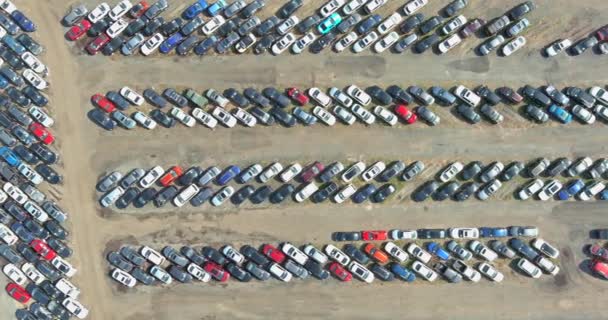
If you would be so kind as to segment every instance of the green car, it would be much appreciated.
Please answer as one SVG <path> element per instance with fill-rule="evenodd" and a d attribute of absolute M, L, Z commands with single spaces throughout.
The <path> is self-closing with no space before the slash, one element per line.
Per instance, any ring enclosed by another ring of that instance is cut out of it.
<path fill-rule="evenodd" d="M 195 90 L 191 89 L 187 89 L 184 93 L 185 97 L 198 107 L 202 108 L 208 104 L 208 99 L 197 93 Z"/>
<path fill-rule="evenodd" d="M 324 35 L 328 33 L 334 28 L 342 21 L 342 17 L 337 13 L 333 13 L 319 24 L 317 28 L 320 33 Z"/>

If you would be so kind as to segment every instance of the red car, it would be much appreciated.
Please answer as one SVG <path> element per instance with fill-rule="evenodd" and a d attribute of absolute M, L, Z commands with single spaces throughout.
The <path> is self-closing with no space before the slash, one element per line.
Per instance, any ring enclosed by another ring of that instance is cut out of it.
<path fill-rule="evenodd" d="M 589 250 L 591 254 L 604 260 L 608 261 L 608 250 L 601 245 L 599 244 L 595 244 L 591 246 Z"/>
<path fill-rule="evenodd" d="M 298 89 L 294 87 L 292 87 L 287 89 L 287 93 L 289 97 L 293 99 L 301 106 L 308 104 L 309 100 L 309 98 Z"/>
<path fill-rule="evenodd" d="M 74 41 L 80 38 L 81 37 L 91 28 L 92 24 L 86 19 L 82 19 L 82 20 L 70 28 L 66 34 L 66 36 L 69 40 Z"/>
<path fill-rule="evenodd" d="M 54 137 L 45 127 L 40 124 L 36 122 L 33 122 L 29 127 L 30 131 L 41 141 L 45 144 L 48 145 L 52 144 L 54 141 Z"/>
<path fill-rule="evenodd" d="M 142 1 L 132 7 L 129 12 L 132 18 L 136 19 L 138 18 L 145 13 L 145 11 L 149 8 L 149 4 L 145 1 Z"/>
<path fill-rule="evenodd" d="M 601 276 L 606 279 L 608 279 L 608 263 L 603 262 L 599 260 L 593 260 L 591 263 L 591 269 L 597 274 Z"/>
<path fill-rule="evenodd" d="M 15 283 L 10 283 L 6 285 L 6 290 L 9 295 L 17 301 L 23 304 L 26 304 L 31 299 L 31 295 L 22 287 L 19 285 Z"/>
<path fill-rule="evenodd" d="M 366 241 L 383 240 L 387 240 L 387 231 L 381 230 L 374 230 L 372 231 L 363 231 L 361 232 L 362 240 Z"/>
<path fill-rule="evenodd" d="M 303 172 L 302 171 L 301 178 L 304 183 L 308 183 L 312 181 L 316 176 L 324 170 L 324 165 L 317 161 L 311 165 L 304 171 Z"/>
<path fill-rule="evenodd" d="M 160 182 L 162 186 L 166 187 L 173 183 L 173 182 L 183 174 L 183 171 L 181 167 L 177 166 L 174 166 L 160 178 Z"/>
<path fill-rule="evenodd" d="M 605 26 L 601 28 L 596 31 L 596 38 L 600 41 L 604 41 L 608 40 L 608 25 Z"/>
<path fill-rule="evenodd" d="M 213 262 L 209 261 L 204 263 L 203 267 L 205 271 L 206 271 L 214 278 L 218 281 L 223 282 L 227 282 L 230 277 L 229 273 L 226 271 L 219 265 Z"/>
<path fill-rule="evenodd" d="M 346 282 L 347 282 L 352 280 L 352 274 L 347 271 L 343 266 L 336 262 L 332 262 L 329 267 L 329 271 L 340 280 Z"/>
<path fill-rule="evenodd" d="M 406 122 L 406 123 L 411 124 L 416 122 L 417 120 L 417 115 L 410 111 L 406 106 L 402 105 L 396 105 L 394 108 L 394 112 Z"/>
<path fill-rule="evenodd" d="M 263 247 L 262 252 L 271 259 L 275 262 L 280 264 L 284 262 L 286 258 L 285 254 L 275 247 L 269 244 L 265 244 Z"/>
<path fill-rule="evenodd" d="M 387 255 L 387 254 L 382 251 L 372 244 L 371 243 L 365 245 L 364 250 L 371 258 L 382 264 L 388 263 L 389 259 Z"/>
<path fill-rule="evenodd" d="M 104 33 L 103 33 L 89 43 L 86 47 L 87 52 L 91 55 L 95 55 L 111 40 L 109 36 Z"/>
<path fill-rule="evenodd" d="M 47 243 L 42 240 L 38 239 L 34 239 L 30 244 L 30 245 L 34 250 L 37 253 L 44 259 L 48 261 L 50 261 L 54 259 L 57 255 L 55 251 L 49 247 Z"/>
<path fill-rule="evenodd" d="M 96 94 L 91 97 L 93 103 L 101 109 L 109 113 L 111 113 L 116 110 L 116 106 L 111 101 L 104 96 L 100 94 Z"/>

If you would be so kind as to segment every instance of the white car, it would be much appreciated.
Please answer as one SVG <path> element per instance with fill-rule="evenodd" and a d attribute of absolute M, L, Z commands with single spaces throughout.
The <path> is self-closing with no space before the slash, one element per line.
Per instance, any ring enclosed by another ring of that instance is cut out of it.
<path fill-rule="evenodd" d="M 354 13 L 360 8 L 368 1 L 366 0 L 352 0 L 346 4 L 342 9 L 344 15 L 350 15 Z"/>
<path fill-rule="evenodd" d="M 211 278 L 210 274 L 205 271 L 204 269 L 197 265 L 193 263 L 191 263 L 187 266 L 186 271 L 196 279 L 202 282 L 208 282 L 212 279 Z"/>
<path fill-rule="evenodd" d="M 172 278 L 167 271 L 157 265 L 155 265 L 150 269 L 149 273 L 157 279 L 163 283 L 168 285 L 172 283 Z"/>
<path fill-rule="evenodd" d="M 428 4 L 428 0 L 412 0 L 405 4 L 403 11 L 406 16 L 411 15 L 419 10 L 423 7 Z"/>
<path fill-rule="evenodd" d="M 285 35 L 292 29 L 300 22 L 300 20 L 297 16 L 293 15 L 292 15 L 281 23 L 276 27 L 276 32 L 280 35 Z"/>
<path fill-rule="evenodd" d="M 21 205 L 22 205 L 29 199 L 25 193 L 24 193 L 18 188 L 11 183 L 10 182 L 6 182 L 3 186 L 3 190 L 8 196 Z"/>
<path fill-rule="evenodd" d="M 381 53 L 392 46 L 395 43 L 399 40 L 399 35 L 397 32 L 393 31 L 394 32 L 391 32 L 379 41 L 374 45 L 374 49 L 377 53 Z"/>
<path fill-rule="evenodd" d="M 451 164 L 448 167 L 442 171 L 439 178 L 441 182 L 445 182 L 449 181 L 455 177 L 458 173 L 462 171 L 464 167 L 462 163 L 460 162 L 455 162 Z"/>
<path fill-rule="evenodd" d="M 558 274 L 560 270 L 560 268 L 550 260 L 540 255 L 535 258 L 534 262 L 537 265 L 546 272 L 554 276 Z"/>
<path fill-rule="evenodd" d="M 24 263 L 21 267 L 22 272 L 34 283 L 37 285 L 41 284 L 42 282 L 46 280 L 46 277 L 39 271 L 36 268 L 33 264 L 28 262 L 29 263 Z"/>
<path fill-rule="evenodd" d="M 393 126 L 397 124 L 398 120 L 397 116 L 384 107 L 382 106 L 377 106 L 373 109 L 373 113 L 379 118 L 391 126 Z"/>
<path fill-rule="evenodd" d="M 68 262 L 61 257 L 57 256 L 51 260 L 51 264 L 61 273 L 66 276 L 70 278 L 74 276 L 77 272 L 77 269 L 75 268 Z"/>
<path fill-rule="evenodd" d="M 238 265 L 240 265 L 245 262 L 245 258 L 240 252 L 230 245 L 225 245 L 221 250 L 222 254 L 224 254 L 228 259 L 232 261 Z"/>
<path fill-rule="evenodd" d="M 486 200 L 496 193 L 502 186 L 503 185 L 501 181 L 497 179 L 494 180 L 488 183 L 482 188 L 478 191 L 477 196 L 478 199 L 484 201 Z"/>
<path fill-rule="evenodd" d="M 282 53 L 290 46 L 296 41 L 296 39 L 293 33 L 288 33 L 285 35 L 278 41 L 273 45 L 271 49 L 273 54 L 275 55 L 279 55 Z"/>
<path fill-rule="evenodd" d="M 368 167 L 368 169 L 364 171 L 362 175 L 362 179 L 366 182 L 368 182 L 373 179 L 379 174 L 386 169 L 386 166 L 384 162 L 380 161 L 379 161 Z"/>
<path fill-rule="evenodd" d="M 227 199 L 234 194 L 235 189 L 231 186 L 227 186 L 223 188 L 222 188 L 219 192 L 215 194 L 211 200 L 211 204 L 215 206 L 221 206 L 224 202 Z"/>
<path fill-rule="evenodd" d="M 342 203 L 348 199 L 356 192 L 357 188 L 352 184 L 348 184 L 339 191 L 334 197 L 334 201 L 339 204 L 340 203 Z"/>
<path fill-rule="evenodd" d="M 78 318 L 80 319 L 84 319 L 88 316 L 89 312 L 90 311 L 81 304 L 81 303 L 74 299 L 68 297 L 63 300 L 62 304 L 67 310 Z"/>
<path fill-rule="evenodd" d="M 350 258 L 343 252 L 333 245 L 329 244 L 325 246 L 324 250 L 328 257 L 339 263 L 343 266 L 346 266 L 350 262 Z"/>
<path fill-rule="evenodd" d="M 557 259 L 559 256 L 559 250 L 554 247 L 541 238 L 537 238 L 532 241 L 532 246 L 547 256 L 553 259 Z"/>
<path fill-rule="evenodd" d="M 368 125 L 374 124 L 375 120 L 375 116 L 370 112 L 362 106 L 358 104 L 354 104 L 351 108 L 352 113 L 363 122 Z"/>
<path fill-rule="evenodd" d="M 319 11 L 322 17 L 326 17 L 337 11 L 337 10 L 345 4 L 345 0 L 331 0 L 321 7 Z"/>
<path fill-rule="evenodd" d="M 365 163 L 364 163 L 360 161 L 351 166 L 345 171 L 343 173 L 341 177 L 341 178 L 344 182 L 349 183 L 362 173 L 365 169 L 366 167 Z"/>
<path fill-rule="evenodd" d="M 471 267 L 467 265 L 464 261 L 458 260 L 454 260 L 452 264 L 452 268 L 461 274 L 466 279 L 473 282 L 479 282 L 481 279 L 481 274 Z"/>
<path fill-rule="evenodd" d="M 154 184 L 161 176 L 164 173 L 164 169 L 160 166 L 156 166 L 150 170 L 144 177 L 143 176 L 139 182 L 139 183 L 142 188 L 147 188 Z"/>
<path fill-rule="evenodd" d="M 311 182 L 300 190 L 300 191 L 295 194 L 295 200 L 298 202 L 302 202 L 307 199 L 315 192 L 318 190 L 318 186 L 313 182 Z"/>
<path fill-rule="evenodd" d="M 409 255 L 402 249 L 394 243 L 390 241 L 386 243 L 384 247 L 384 251 L 385 251 L 395 259 L 401 263 L 406 261 L 409 257 Z"/>
<path fill-rule="evenodd" d="M 320 106 L 315 106 L 312 111 L 314 115 L 327 125 L 331 126 L 335 125 L 336 121 L 336 118 L 329 112 L 322 107 Z"/>
<path fill-rule="evenodd" d="M 595 86 L 588 89 L 588 92 L 600 102 L 604 104 L 608 105 L 608 91 L 596 86 Z"/>
<path fill-rule="evenodd" d="M 213 129 L 217 126 L 218 122 L 214 117 L 200 108 L 196 107 L 197 108 L 193 108 L 191 113 L 194 118 L 209 128 Z"/>
<path fill-rule="evenodd" d="M 389 32 L 399 24 L 403 19 L 403 17 L 397 12 L 395 12 L 384 20 L 377 28 L 378 33 L 381 35 L 387 34 Z"/>
<path fill-rule="evenodd" d="M 141 255 L 151 263 L 155 265 L 162 265 L 166 258 L 157 251 L 147 246 L 143 246 L 140 251 Z"/>
<path fill-rule="evenodd" d="M 276 263 L 271 263 L 269 269 L 270 273 L 274 275 L 275 277 L 284 282 L 289 282 L 292 278 L 293 277 L 291 273 L 284 269 L 283 267 Z"/>
<path fill-rule="evenodd" d="M 518 36 L 518 37 L 514 39 L 509 42 L 502 48 L 502 52 L 505 56 L 509 56 L 523 47 L 526 43 L 526 39 L 522 36 Z"/>
<path fill-rule="evenodd" d="M 571 46 L 572 44 L 571 40 L 567 39 L 563 39 L 563 40 L 560 39 L 555 42 L 545 49 L 545 52 L 548 57 L 552 57 L 558 54 Z"/>
<path fill-rule="evenodd" d="M 557 180 L 550 180 L 550 181 L 546 183 L 539 193 L 538 196 L 540 200 L 545 201 L 546 201 L 552 198 L 562 187 L 562 183 Z"/>
<path fill-rule="evenodd" d="M 426 251 L 416 244 L 414 243 L 410 243 L 407 248 L 407 252 L 417 259 L 424 263 L 428 263 L 431 259 L 432 258 L 431 254 Z"/>
<path fill-rule="evenodd" d="M 475 228 L 449 228 L 448 232 L 451 238 L 456 239 L 475 239 L 479 238 L 479 229 Z"/>
<path fill-rule="evenodd" d="M 295 54 L 299 54 L 304 51 L 304 49 L 310 45 L 317 37 L 314 33 L 315 32 L 309 32 L 296 41 L 291 48 L 292 48 L 292 52 Z"/>
<path fill-rule="evenodd" d="M 287 242 L 282 245 L 281 249 L 283 253 L 284 253 L 291 258 L 297 263 L 301 265 L 305 265 L 308 260 L 308 256 L 303 252 L 291 244 Z"/>
<path fill-rule="evenodd" d="M 608 120 L 608 107 L 598 103 L 599 104 L 596 104 L 594 111 L 597 115 L 601 117 L 605 120 Z"/>
<path fill-rule="evenodd" d="M 303 249 L 303 252 L 309 256 L 309 257 L 317 262 L 322 265 L 323 265 L 328 262 L 328 257 L 320 250 L 319 250 L 312 245 L 308 244 L 310 245 L 306 245 Z"/>
<path fill-rule="evenodd" d="M 104 207 L 108 207 L 112 205 L 118 198 L 124 194 L 124 190 L 122 187 L 118 186 L 113 189 L 105 195 L 100 199 L 100 204 Z"/>
<path fill-rule="evenodd" d="M 220 107 L 225 108 L 228 104 L 230 101 L 225 97 L 213 89 L 209 89 L 205 91 L 205 96 L 210 100 Z"/>
<path fill-rule="evenodd" d="M 43 182 L 43 179 L 41 175 L 36 172 L 36 171 L 26 164 L 25 163 L 21 163 L 17 168 L 19 172 L 20 173 L 31 182 L 36 185 L 37 185 Z"/>
<path fill-rule="evenodd" d="M 48 214 L 39 206 L 34 202 L 30 200 L 29 200 L 24 204 L 23 208 L 36 220 L 41 223 L 42 223 L 46 222 L 49 218 Z"/>
<path fill-rule="evenodd" d="M 125 286 L 130 288 L 134 287 L 136 283 L 136 279 L 133 276 L 126 272 L 117 268 L 112 271 L 111 276 L 113 279 Z"/>
<path fill-rule="evenodd" d="M 281 181 L 285 183 L 291 180 L 301 172 L 303 168 L 299 163 L 294 163 L 282 172 L 280 176 Z"/>
<path fill-rule="evenodd" d="M 34 87 L 39 90 L 43 90 L 47 88 L 48 87 L 48 83 L 31 69 L 28 68 L 23 71 L 22 75 L 25 80 Z"/>
<path fill-rule="evenodd" d="M 573 105 L 570 112 L 580 120 L 586 124 L 591 124 L 595 123 L 596 119 L 596 118 L 591 111 L 584 107 L 580 105 Z"/>
<path fill-rule="evenodd" d="M 109 17 L 114 21 L 118 20 L 120 18 L 126 14 L 132 7 L 131 1 L 127 0 L 121 0 L 117 5 L 113 7 L 109 13 Z"/>
<path fill-rule="evenodd" d="M 412 269 L 423 278 L 428 281 L 432 282 L 437 279 L 438 276 L 437 273 L 423 263 L 419 261 L 415 261 L 412 265 Z"/>
<path fill-rule="evenodd" d="M 481 97 L 480 97 L 475 93 L 467 88 L 461 85 L 459 85 L 454 91 L 455 95 L 469 105 L 473 107 L 476 107 L 481 101 Z"/>
<path fill-rule="evenodd" d="M 384 5 L 389 1 L 387 0 L 371 0 L 365 4 L 364 8 L 366 13 L 369 14 L 376 10 L 380 7 Z"/>
<path fill-rule="evenodd" d="M 212 34 L 227 21 L 225 19 L 222 15 L 217 15 L 210 19 L 207 23 L 206 22 L 202 28 L 203 33 L 207 36 L 209 36 Z"/>
<path fill-rule="evenodd" d="M 353 100 L 347 95 L 336 87 L 331 87 L 329 90 L 329 95 L 345 107 L 348 108 L 353 104 Z"/>
<path fill-rule="evenodd" d="M 157 33 L 152 36 L 152 37 L 145 41 L 141 48 L 141 53 L 145 56 L 147 56 L 155 52 L 165 39 L 165 38 L 161 33 Z"/>
<path fill-rule="evenodd" d="M 246 35 L 235 45 L 235 49 L 236 49 L 238 53 L 243 53 L 245 52 L 256 43 L 257 39 L 253 34 L 254 33 L 250 33 Z"/>
<path fill-rule="evenodd" d="M 71 298 L 76 299 L 77 299 L 80 294 L 80 290 L 73 284 L 65 278 L 61 278 L 55 283 L 55 287 L 61 292 L 65 295 Z M 135 280 L 134 277 L 133 280 Z"/>
<path fill-rule="evenodd" d="M 527 200 L 543 188 L 544 184 L 543 180 L 537 179 L 536 179 L 529 182 L 519 191 L 518 196 L 520 200 Z"/>
<path fill-rule="evenodd" d="M 474 253 L 481 257 L 490 262 L 494 261 L 498 257 L 497 253 L 492 250 L 480 242 L 476 240 L 469 242 L 469 247 L 472 251 Z"/>
<path fill-rule="evenodd" d="M 0 3 L 0 8 L 7 13 L 10 14 L 15 11 L 17 10 L 17 8 L 13 3 L 11 0 L 1 0 Z"/>
<path fill-rule="evenodd" d="M 336 105 L 333 110 L 334 113 L 336 117 L 337 117 L 341 120 L 347 125 L 351 125 L 356 121 L 356 117 L 350 112 L 345 108 L 339 105 Z"/>
<path fill-rule="evenodd" d="M 466 17 L 462 15 L 459 15 L 448 22 L 441 28 L 441 32 L 445 35 L 449 35 L 450 34 L 467 23 L 467 21 L 468 21 Z"/>
<path fill-rule="evenodd" d="M 318 88 L 317 87 L 313 87 L 308 90 L 308 95 L 320 105 L 320 106 L 325 108 L 329 106 L 332 102 L 331 97 L 330 97 Z"/>
<path fill-rule="evenodd" d="M 540 277 L 542 273 L 540 269 L 528 260 L 524 258 L 520 258 L 517 263 L 517 267 L 526 274 L 533 278 L 540 278 Z"/>
<path fill-rule="evenodd" d="M 53 126 L 54 125 L 54 121 L 47 113 L 42 110 L 42 108 L 35 106 L 33 106 L 28 109 L 28 112 L 32 118 L 33 118 L 39 123 L 43 125 L 44 127 L 49 128 Z"/>
<path fill-rule="evenodd" d="M 39 74 L 45 76 L 48 74 L 48 69 L 35 55 L 28 51 L 21 54 L 21 58 L 26 65 L 34 71 Z"/>
<path fill-rule="evenodd" d="M 173 200 L 174 205 L 177 207 L 181 207 L 187 203 L 190 199 L 200 191 L 200 188 L 195 184 L 191 184 L 186 188 L 181 191 Z"/>
<path fill-rule="evenodd" d="M 354 53 L 359 53 L 363 51 L 378 39 L 378 34 L 374 31 L 372 31 L 364 37 L 359 40 L 353 45 L 353 49 Z"/>
<path fill-rule="evenodd" d="M 233 111 L 233 116 L 238 120 L 248 127 L 254 127 L 257 123 L 257 122 L 256 118 L 251 115 L 250 113 L 239 107 L 236 107 Z"/>
<path fill-rule="evenodd" d="M 141 106 L 144 102 L 144 98 L 139 94 L 133 90 L 126 86 L 120 89 L 120 94 L 130 102 L 135 105 L 137 106 Z"/>
<path fill-rule="evenodd" d="M 344 51 L 346 49 L 351 45 L 357 41 L 358 37 L 357 32 L 353 31 L 343 37 L 334 44 L 334 50 L 339 53 L 340 52 Z"/>
<path fill-rule="evenodd" d="M 212 115 L 223 124 L 227 127 L 230 128 L 234 127 L 237 123 L 237 119 L 224 109 L 222 107 L 218 106 L 212 111 Z"/>
<path fill-rule="evenodd" d="M 110 11 L 110 6 L 105 2 L 103 2 L 98 5 L 89 13 L 87 17 L 91 24 L 94 24 L 105 17 Z"/>
<path fill-rule="evenodd" d="M 394 229 L 396 230 L 391 230 L 389 234 L 391 239 L 395 240 L 412 239 L 417 239 L 417 231 L 415 230 L 404 230 Z"/>
<path fill-rule="evenodd" d="M 116 37 L 125 30 L 128 25 L 127 21 L 123 19 L 120 19 L 115 22 L 106 30 L 106 34 L 112 39 Z"/>
<path fill-rule="evenodd" d="M 132 116 L 134 120 L 140 124 L 143 127 L 149 130 L 150 130 L 154 129 L 157 125 L 156 121 L 147 116 L 146 114 L 140 111 L 136 111 Z"/>
<path fill-rule="evenodd" d="M 372 283 L 374 280 L 374 276 L 372 272 L 359 263 L 355 261 L 351 261 L 349 267 L 349 271 L 358 278 L 363 281 L 367 283 Z"/>
<path fill-rule="evenodd" d="M 3 267 L 3 273 L 11 280 L 17 284 L 23 287 L 25 287 L 25 286 L 27 282 L 27 278 L 26 276 L 18 267 L 11 263 L 7 264 Z"/>
<path fill-rule="evenodd" d="M 454 34 L 452 35 L 441 42 L 439 43 L 438 48 L 439 52 L 443 54 L 455 47 L 462 42 L 462 39 L 458 34 Z"/>
<path fill-rule="evenodd" d="M 1 223 L 0 224 L 0 239 L 2 239 L 6 244 L 10 245 L 14 245 L 18 240 L 18 238 L 10 228 L 5 225 Z"/>
<path fill-rule="evenodd" d="M 283 166 L 278 162 L 274 162 L 273 164 L 268 167 L 265 171 L 260 174 L 258 178 L 261 183 L 265 183 L 278 174 L 282 171 L 283 171 Z"/>
<path fill-rule="evenodd" d="M 371 97 L 364 91 L 355 85 L 350 86 L 346 88 L 346 93 L 359 103 L 364 106 L 367 106 L 371 101 Z"/>
<path fill-rule="evenodd" d="M 479 272 L 488 278 L 495 282 L 500 282 L 504 279 L 504 275 L 491 265 L 485 262 L 481 262 L 483 263 L 479 264 L 477 268 L 478 268 Z"/>

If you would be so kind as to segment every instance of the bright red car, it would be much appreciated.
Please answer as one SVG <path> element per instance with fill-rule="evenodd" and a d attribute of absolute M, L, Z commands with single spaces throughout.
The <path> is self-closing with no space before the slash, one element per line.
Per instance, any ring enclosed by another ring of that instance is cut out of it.
<path fill-rule="evenodd" d="M 608 263 L 603 262 L 598 259 L 591 261 L 591 269 L 597 274 L 601 276 L 606 279 L 608 279 Z"/>
<path fill-rule="evenodd" d="M 387 231 L 383 230 L 374 230 L 370 231 L 363 231 L 361 232 L 362 240 L 366 241 L 370 241 L 379 240 L 377 241 L 383 240 L 387 240 Z"/>
<path fill-rule="evenodd" d="M 34 250 L 37 253 L 44 259 L 48 261 L 50 261 L 54 259 L 57 255 L 55 251 L 49 247 L 47 243 L 40 239 L 34 239 L 30 244 L 30 245 Z"/>
<path fill-rule="evenodd" d="M 49 145 L 53 143 L 55 139 L 53 135 L 43 126 L 37 122 L 33 122 L 29 127 L 30 131 L 41 141 L 45 144 Z"/>
<path fill-rule="evenodd" d="M 9 295 L 17 301 L 23 304 L 26 304 L 31 299 L 31 295 L 22 287 L 19 285 L 15 283 L 10 283 L 6 285 L 6 290 Z"/>
<path fill-rule="evenodd" d="M 165 187 L 170 185 L 171 184 L 183 174 L 183 170 L 181 167 L 177 166 L 172 166 L 160 179 L 160 181 L 161 185 L 165 186 Z"/>
<path fill-rule="evenodd" d="M 308 183 L 312 181 L 316 176 L 324 170 L 324 165 L 317 161 L 316 161 L 301 173 L 301 178 L 304 183 Z"/>
<path fill-rule="evenodd" d="M 329 271 L 340 280 L 346 282 L 347 282 L 352 280 L 352 274 L 347 271 L 343 266 L 336 262 L 332 262 L 329 267 Z"/>
<path fill-rule="evenodd" d="M 286 258 L 285 254 L 275 247 L 269 244 L 265 244 L 262 249 L 262 252 L 271 259 L 276 262 L 280 264 L 284 262 Z"/>
<path fill-rule="evenodd" d="M 297 88 L 293 87 L 287 89 L 287 93 L 289 97 L 293 99 L 301 106 L 308 104 L 309 100 L 309 98 Z"/>
<path fill-rule="evenodd" d="M 212 277 L 218 281 L 223 282 L 227 282 L 230 277 L 229 273 L 226 271 L 219 265 L 213 262 L 209 261 L 205 262 L 203 266 L 204 270 L 208 272 Z"/>
<path fill-rule="evenodd" d="M 87 52 L 91 55 L 95 55 L 111 40 L 109 36 L 104 33 L 101 33 L 101 34 L 89 43 L 86 47 Z"/>
<path fill-rule="evenodd" d="M 69 40 L 74 41 L 80 38 L 81 37 L 91 28 L 92 24 L 86 19 L 82 19 L 82 20 L 70 28 L 66 34 L 66 36 Z"/>
<path fill-rule="evenodd" d="M 149 3 L 148 5 L 147 1 L 140 1 L 140 2 L 132 7 L 129 12 L 132 18 L 136 19 L 138 18 L 145 13 L 145 12 L 149 7 Z"/>
<path fill-rule="evenodd" d="M 405 121 L 409 124 L 415 123 L 417 120 L 417 115 L 410 111 L 406 106 L 402 105 L 395 105 L 394 110 L 395 113 Z"/>
<path fill-rule="evenodd" d="M 96 94 L 91 97 L 93 103 L 101 109 L 109 113 L 115 111 L 116 107 L 111 101 L 101 94 Z"/>

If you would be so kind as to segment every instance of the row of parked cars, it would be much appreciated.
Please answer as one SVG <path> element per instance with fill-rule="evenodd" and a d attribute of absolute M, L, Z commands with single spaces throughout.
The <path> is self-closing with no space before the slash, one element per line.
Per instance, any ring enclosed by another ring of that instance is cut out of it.
<path fill-rule="evenodd" d="M 602 54 L 608 54 L 608 24 L 598 29 L 588 36 L 575 42 L 575 45 L 569 38 L 556 40 L 544 49 L 544 55 L 547 57 L 552 57 L 566 51 L 570 54 L 576 56 L 583 54 L 586 51 L 594 47 Z"/>
<path fill-rule="evenodd" d="M 340 248 L 330 243 L 321 250 L 310 244 L 298 247 L 288 242 L 282 243 L 278 248 L 270 244 L 263 244 L 259 250 L 249 245 L 244 245 L 238 250 L 230 244 L 217 249 L 206 245 L 198 250 L 188 246 L 181 247 L 179 251 L 168 245 L 159 252 L 145 245 L 138 251 L 126 246 L 117 251 L 110 252 L 107 258 L 113 270 L 109 273 L 113 279 L 125 286 L 132 287 L 139 283 L 146 285 L 171 284 L 174 280 L 183 283 L 195 281 L 208 282 L 212 279 L 225 283 L 232 277 L 244 283 L 254 279 L 265 281 L 273 277 L 286 283 L 295 278 L 304 279 L 311 277 L 324 281 L 331 276 L 343 282 L 351 281 L 353 277 L 370 284 L 376 279 L 387 281 L 399 280 L 413 283 L 418 277 L 433 282 L 441 275 L 452 284 L 464 280 L 479 282 L 483 276 L 492 281 L 501 282 L 505 277 L 492 263 L 500 258 L 513 259 L 520 255 L 516 265 L 521 272 L 533 278 L 539 278 L 543 272 L 555 276 L 560 268 L 551 260 L 559 257 L 559 250 L 541 238 L 535 238 L 529 243 L 519 238 L 512 238 L 506 243 L 498 239 L 490 241 L 487 246 L 478 240 L 470 240 L 467 246 L 453 239 L 443 245 L 438 242 L 427 242 L 422 245 L 411 241 L 403 247 L 391 241 L 384 242 L 380 247 L 370 243 L 359 245 L 349 243 Z M 480 230 L 473 228 L 453 228 L 446 230 L 457 239 L 477 239 Z M 474 268 L 468 265 L 474 262 L 473 256 L 482 261 Z M 169 267 L 164 267 L 165 262 L 169 262 Z"/>
<path fill-rule="evenodd" d="M 587 251 L 592 259 L 589 266 L 593 273 L 603 278 L 608 280 L 608 250 L 604 242 L 599 242 L 588 246 Z M 608 239 L 608 229 L 596 229 L 592 231 L 593 236 L 592 238 L 603 240 Z"/>

